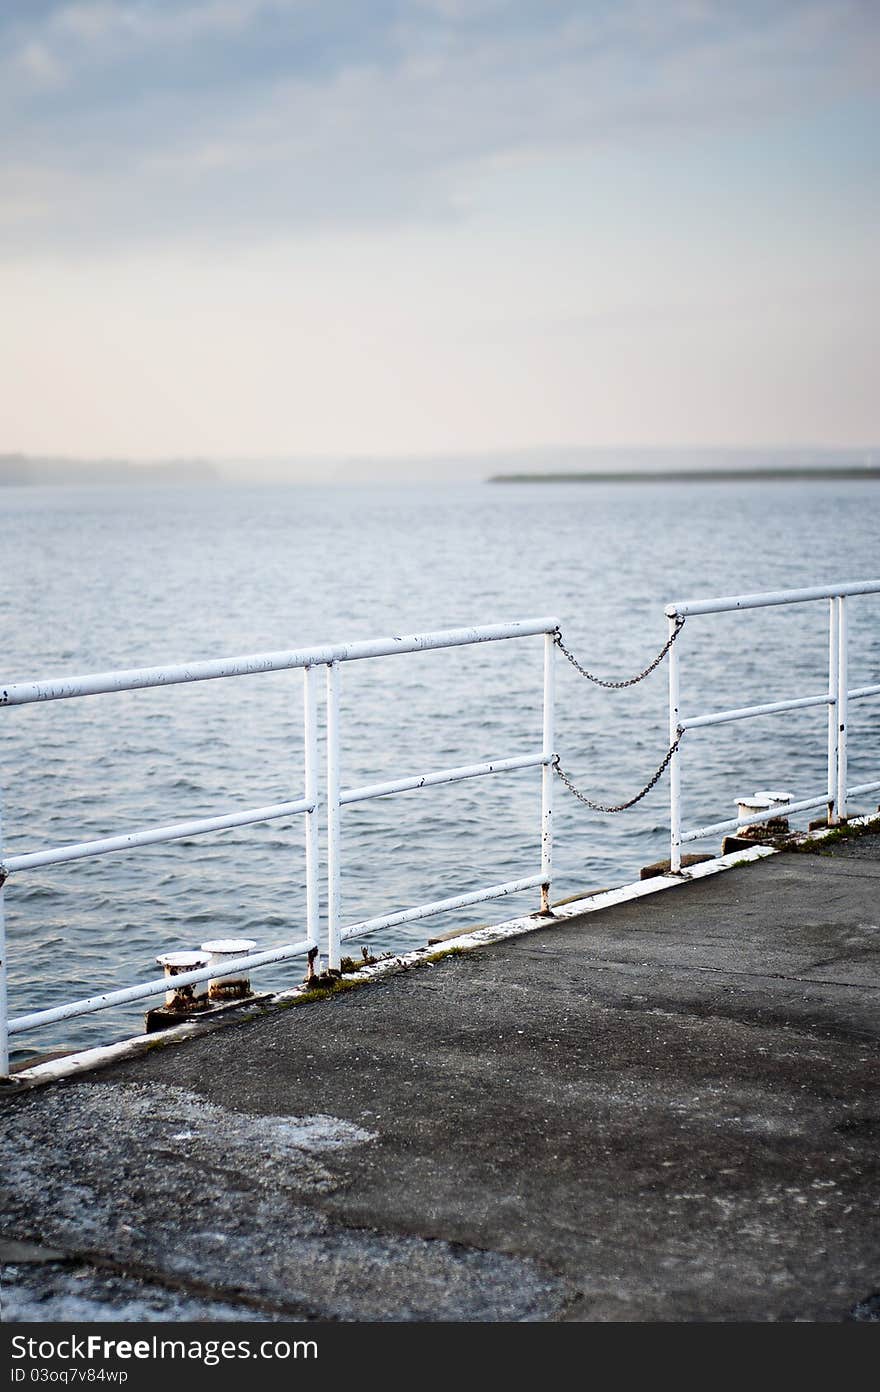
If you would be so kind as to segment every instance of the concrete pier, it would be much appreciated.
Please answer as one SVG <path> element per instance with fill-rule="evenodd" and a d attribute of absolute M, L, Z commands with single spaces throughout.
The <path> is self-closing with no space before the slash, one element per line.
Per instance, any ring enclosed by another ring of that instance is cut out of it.
<path fill-rule="evenodd" d="M 838 1321 L 880 1318 L 880 1070 L 880 836 L 875 834 L 783 854 L 384 978 L 312 1004 L 279 1009 L 64 1083 L 8 1097 L 2 1108 L 3 1319 L 258 1319 L 552 1321 Z"/>

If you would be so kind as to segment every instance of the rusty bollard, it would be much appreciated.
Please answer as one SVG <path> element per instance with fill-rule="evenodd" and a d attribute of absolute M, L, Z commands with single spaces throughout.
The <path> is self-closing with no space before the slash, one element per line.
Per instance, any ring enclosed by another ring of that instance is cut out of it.
<path fill-rule="evenodd" d="M 211 966 L 223 967 L 225 961 L 246 956 L 257 947 L 256 941 L 248 939 L 219 939 L 201 943 L 202 951 L 209 954 L 208 961 Z M 232 975 L 219 975 L 210 979 L 208 995 L 212 1001 L 225 1001 L 245 998 L 251 994 L 250 978 L 239 971 Z"/>
<path fill-rule="evenodd" d="M 178 987 L 172 985 L 174 977 L 207 966 L 210 960 L 209 955 L 203 951 L 190 950 L 171 952 L 159 955 L 155 961 L 164 968 L 165 975 L 169 982 L 169 987 L 165 995 L 165 1008 L 177 1010 L 191 1009 L 198 1001 L 195 984 L 191 983 Z"/>
<path fill-rule="evenodd" d="M 786 806 L 791 802 L 791 794 L 774 790 L 759 790 L 749 798 L 743 797 L 737 800 L 738 817 L 746 817 L 758 813 L 779 811 L 779 815 L 762 822 L 739 828 L 736 834 L 744 839 L 759 841 L 770 839 L 775 835 L 787 833 L 790 825 L 785 815 Z"/>

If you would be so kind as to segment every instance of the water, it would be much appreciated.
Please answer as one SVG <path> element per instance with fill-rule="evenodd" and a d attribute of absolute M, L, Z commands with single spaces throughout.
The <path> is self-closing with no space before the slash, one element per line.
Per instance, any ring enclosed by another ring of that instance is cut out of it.
<path fill-rule="evenodd" d="M 865 578 L 877 573 L 880 493 L 871 482 L 791 484 L 472 486 L 342 489 L 218 487 L 211 489 L 4 488 L 3 682 L 545 615 L 559 616 L 568 643 L 592 670 L 616 678 L 640 669 L 665 641 L 664 605 L 668 600 Z M 293 672 L 0 711 L 6 853 L 13 853 L 302 796 L 302 675 Z M 157 953 L 218 936 L 251 936 L 266 945 L 299 935 L 304 919 L 303 818 L 15 875 L 6 890 L 11 1008 L 17 1014 L 153 976 Z M 540 746 L 541 638 L 347 665 L 342 672 L 342 777 L 346 785 L 532 751 Z M 343 911 L 347 922 L 539 870 L 540 773 L 528 770 L 354 806 L 343 812 Z M 689 620 L 681 640 L 684 712 L 770 700 L 826 689 L 827 605 L 819 604 Z M 769 785 L 806 797 L 825 786 L 826 712 L 821 708 L 690 734 L 682 757 L 685 825 L 732 816 L 735 795 Z M 611 694 L 587 685 L 562 661 L 558 666 L 557 748 L 577 783 L 600 801 L 619 801 L 641 786 L 667 749 L 665 666 L 639 687 Z M 666 780 L 635 809 L 617 818 L 589 814 L 557 783 L 555 898 L 626 881 L 668 850 L 668 785 Z M 140 1007 L 81 1018 L 16 1038 L 15 1056 L 115 1039 L 140 1028 Z M 495 920 L 535 907 L 535 892 L 373 936 L 374 951 L 421 944 L 431 930 Z M 851 600 L 851 685 L 879 680 L 880 607 L 874 598 Z M 876 700 L 852 706 L 850 783 L 876 778 L 880 745 Z M 302 977 L 299 962 L 261 971 L 255 980 L 278 988 Z"/>

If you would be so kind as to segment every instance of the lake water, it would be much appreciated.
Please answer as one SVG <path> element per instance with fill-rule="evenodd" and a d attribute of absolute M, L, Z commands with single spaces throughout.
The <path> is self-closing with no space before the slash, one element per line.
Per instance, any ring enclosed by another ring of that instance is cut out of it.
<path fill-rule="evenodd" d="M 665 640 L 664 604 L 671 600 L 862 579 L 880 573 L 880 489 L 860 482 L 365 487 L 3 488 L 2 683 L 553 614 L 585 666 L 612 678 L 643 667 Z M 302 675 L 292 672 L 1 710 L 1 782 L 7 855 L 302 796 Z M 154 976 L 156 954 L 218 936 L 250 936 L 267 945 L 299 936 L 304 920 L 303 817 L 14 875 L 6 888 L 12 1013 L 39 1008 Z M 342 778 L 347 785 L 533 751 L 540 746 L 542 639 L 353 663 L 342 669 Z M 538 871 L 541 772 L 529 770 L 367 803 L 343 811 L 343 914 L 348 922 Z M 827 604 L 690 619 L 680 640 L 684 712 L 767 701 L 826 689 Z M 691 825 L 732 816 L 735 795 L 774 786 L 806 798 L 825 786 L 826 714 L 821 708 L 691 733 L 683 751 L 684 822 Z M 556 743 L 564 765 L 594 799 L 617 802 L 642 786 L 667 749 L 666 668 L 633 689 L 610 694 L 588 685 L 560 660 Z M 615 818 L 586 812 L 557 782 L 555 898 L 633 879 L 642 865 L 668 852 L 668 783 L 666 779 L 637 807 Z M 16 1037 L 14 1056 L 117 1038 L 140 1028 L 142 1007 L 97 1014 Z M 373 936 L 373 951 L 420 945 L 432 931 L 503 918 L 536 907 L 536 892 Z M 880 599 L 851 600 L 851 685 L 880 680 Z M 876 779 L 880 758 L 878 701 L 851 708 L 850 784 Z M 301 979 L 297 962 L 256 973 L 255 982 L 276 988 Z"/>

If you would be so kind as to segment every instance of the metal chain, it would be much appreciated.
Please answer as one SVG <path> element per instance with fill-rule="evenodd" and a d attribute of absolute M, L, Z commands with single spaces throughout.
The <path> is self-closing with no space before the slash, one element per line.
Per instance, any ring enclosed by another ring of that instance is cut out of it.
<path fill-rule="evenodd" d="M 633 806 L 645 797 L 659 781 L 677 750 L 683 737 L 682 730 L 667 751 L 661 763 L 647 784 L 633 797 L 619 805 L 607 805 L 593 801 L 578 789 L 561 767 L 559 756 L 554 754 L 552 764 L 555 772 L 570 792 L 582 803 L 594 811 L 605 813 L 616 813 L 621 812 Z"/>
<path fill-rule="evenodd" d="M 563 641 L 561 631 L 557 628 L 553 635 L 555 643 L 569 662 L 582 677 L 601 687 L 609 689 L 620 689 L 629 687 L 639 683 L 649 675 L 659 666 L 678 636 L 685 623 L 685 617 L 678 615 L 676 619 L 675 626 L 666 643 L 650 664 L 637 675 L 626 680 L 616 681 L 601 679 L 584 668 Z"/>

